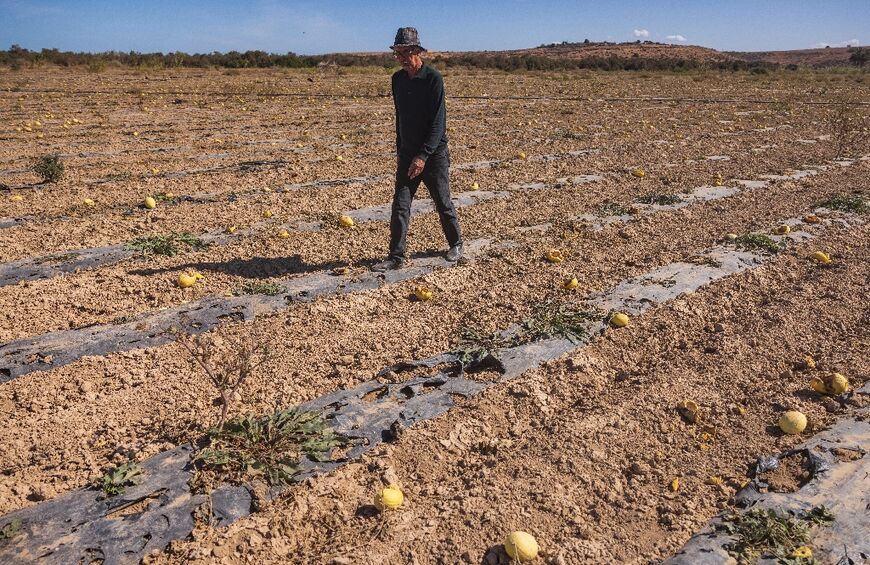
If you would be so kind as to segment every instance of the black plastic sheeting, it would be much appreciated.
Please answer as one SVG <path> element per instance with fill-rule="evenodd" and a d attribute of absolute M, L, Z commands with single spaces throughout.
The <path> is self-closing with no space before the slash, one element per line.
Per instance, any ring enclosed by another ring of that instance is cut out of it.
<path fill-rule="evenodd" d="M 283 189 L 287 191 L 296 191 L 311 188 L 322 188 L 352 184 L 367 184 L 378 181 L 391 179 L 393 175 L 371 175 L 369 176 L 361 176 L 330 179 L 315 180 L 285 185 Z"/>
<path fill-rule="evenodd" d="M 25 217 L 26 218 L 0 218 L 0 229 L 11 228 L 26 222 L 29 219 Z"/>
<path fill-rule="evenodd" d="M 293 162 L 285 160 L 251 160 L 237 163 L 184 171 L 168 172 L 161 175 L 166 178 L 182 178 L 190 175 L 205 174 L 224 171 L 230 171 L 249 172 L 259 170 L 263 168 L 276 168 L 287 165 L 293 164 Z M 95 184 L 102 182 L 109 182 L 110 180 L 99 179 L 91 182 Z"/>
<path fill-rule="evenodd" d="M 0 287 L 17 284 L 21 281 L 28 281 L 52 278 L 59 275 L 83 269 L 93 268 L 117 263 L 133 256 L 135 252 L 126 249 L 124 245 L 113 245 L 98 248 L 80 249 L 55 253 L 34 259 L 26 259 L 0 264 Z"/>
<path fill-rule="evenodd" d="M 30 563 L 77 564 L 101 560 L 104 565 L 138 563 L 144 555 L 156 549 L 162 550 L 173 540 L 188 536 L 194 527 L 193 512 L 208 499 L 206 495 L 192 495 L 189 489 L 191 450 L 190 446 L 180 446 L 170 451 L 159 454 L 141 463 L 144 479 L 140 484 L 128 487 L 124 493 L 104 500 L 99 489 L 81 489 L 44 503 L 12 513 L 0 519 L 0 527 L 14 522 L 21 523 L 18 532 L 0 545 L 0 562 L 9 564 Z"/>
<path fill-rule="evenodd" d="M 760 456 L 756 465 L 756 477 L 736 495 L 737 505 L 745 511 L 756 509 L 775 509 L 779 515 L 797 518 L 805 515 L 814 508 L 824 506 L 834 514 L 835 522 L 812 529 L 810 542 L 816 562 L 848 565 L 870 563 L 870 461 L 866 451 L 870 444 L 870 408 L 862 408 L 854 416 L 841 420 L 833 427 L 815 435 L 798 448 L 778 454 Z M 731 565 L 737 562 L 728 553 L 726 547 L 738 540 L 731 536 L 715 532 L 726 516 L 721 515 L 716 517 L 703 529 L 692 537 L 679 552 L 664 562 L 668 565 Z M 811 479 L 794 493 L 768 492 L 767 485 L 759 478 L 759 474 L 776 468 L 784 457 L 805 456 L 809 459 Z M 838 457 L 835 449 L 848 450 L 855 454 L 856 459 Z M 781 562 L 771 556 L 759 560 L 758 564 L 771 565 Z M 869 382 L 856 394 L 870 395 Z"/>
<path fill-rule="evenodd" d="M 170 540 L 186 537 L 194 527 L 190 516 L 205 500 L 192 495 L 186 487 L 190 474 L 191 448 L 183 446 L 145 461 L 143 481 L 120 498 L 100 502 L 94 490 L 81 490 L 0 518 L 0 528 L 20 519 L 21 530 L 0 548 L 0 561 L 15 563 L 41 557 L 44 563 L 68 563 L 100 557 L 108 564 L 137 562 L 151 549 L 163 549 Z M 384 369 L 378 376 L 420 368 L 442 369 L 435 374 L 395 383 L 374 379 L 349 390 L 333 393 L 299 406 L 304 410 L 321 410 L 335 430 L 347 436 L 354 442 L 340 460 L 318 463 L 307 461 L 299 479 L 327 472 L 365 453 L 382 441 L 390 441 L 399 429 L 444 413 L 454 405 L 455 397 L 469 398 L 496 382 L 514 378 L 532 368 L 579 348 L 586 343 L 554 338 L 503 350 L 493 357 L 501 376 L 492 381 L 472 380 L 462 373 L 452 353 Z M 798 509 L 817 505 L 820 499 L 839 516 L 833 532 L 841 523 L 852 540 L 847 547 L 838 537 L 832 544 L 860 553 L 869 540 L 866 510 L 866 498 L 870 492 L 867 457 L 854 462 L 833 464 L 797 493 L 810 492 L 814 499 L 797 503 Z M 720 272 L 699 277 L 685 273 L 682 285 L 659 285 L 669 291 L 650 290 L 663 272 L 641 284 L 639 279 L 615 289 L 621 304 L 634 300 L 638 311 L 683 292 L 729 274 L 730 267 L 742 270 L 762 263 L 748 260 L 742 252 L 718 248 L 715 255 L 722 259 Z M 218 487 L 210 496 L 213 524 L 228 525 L 252 512 L 258 498 L 252 485 Z M 258 306 L 266 309 L 293 299 L 310 299 L 312 292 L 335 292 L 346 284 L 320 274 L 310 277 L 307 288 L 285 286 L 285 297 L 238 297 L 249 302 L 249 311 L 238 311 L 243 318 Z M 867 445 L 870 434 L 870 422 L 848 421 L 816 437 L 805 448 L 815 453 L 834 446 Z M 671 564 L 725 563 L 715 560 L 723 551 L 712 546 L 708 536 L 698 535 Z M 146 499 L 151 503 L 121 519 L 111 514 L 113 510 Z M 605 327 L 602 320 L 589 323 L 587 335 L 591 338 Z M 395 270 L 385 275 L 396 280 L 421 274 Z M 692 267 L 703 270 L 704 265 L 680 264 L 668 273 L 672 276 Z M 848 465 L 863 465 L 861 472 L 839 473 L 835 469 L 848 469 Z M 768 497 L 755 501 L 746 504 L 786 504 Z M 601 306 L 614 304 L 605 294 L 593 297 Z M 381 284 L 371 272 L 368 281 L 359 284 Z M 274 488 L 264 496 L 271 499 L 282 491 Z M 829 476 L 828 483 L 815 482 Z"/>
<path fill-rule="evenodd" d="M 508 198 L 510 193 L 504 192 L 475 191 L 456 194 L 452 199 L 454 205 L 458 208 L 472 206 L 479 202 L 493 199 Z M 376 221 L 385 221 L 390 219 L 392 204 L 383 204 L 345 213 L 357 222 Z M 427 199 L 413 201 L 411 211 L 412 215 L 422 214 L 435 211 L 434 201 Z"/>
<path fill-rule="evenodd" d="M 0 347 L 0 384 L 35 371 L 47 370 L 65 365 L 87 355 L 100 355 L 139 348 L 155 347 L 169 342 L 173 336 L 167 332 L 173 328 L 192 334 L 199 334 L 213 329 L 224 322 L 250 320 L 259 315 L 284 309 L 294 302 L 307 302 L 325 294 L 342 294 L 373 289 L 422 276 L 438 268 L 446 268 L 454 265 L 439 256 L 415 259 L 410 267 L 383 273 L 367 272 L 354 276 L 342 276 L 321 272 L 290 279 L 282 283 L 282 292 L 275 296 L 259 295 L 246 295 L 234 297 L 210 296 L 187 304 L 140 316 L 128 322 L 117 324 L 102 324 L 78 329 L 55 332 L 10 342 Z M 467 257 L 471 259 L 487 247 L 491 241 L 480 239 L 466 243 Z"/>
<path fill-rule="evenodd" d="M 194 528 L 193 514 L 209 500 L 213 526 L 225 526 L 254 512 L 259 496 L 271 500 L 289 487 L 274 488 L 258 496 L 253 485 L 224 485 L 208 495 L 191 493 L 188 483 L 192 475 L 193 448 L 186 444 L 142 462 L 142 481 L 122 494 L 103 501 L 97 489 L 81 489 L 41 504 L 0 517 L 0 528 L 14 522 L 21 523 L 20 530 L 0 547 L 0 563 L 41 563 L 63 565 L 101 559 L 105 565 L 137 563 L 153 549 L 164 549 L 172 540 L 186 538 Z M 351 439 L 351 447 L 340 459 L 326 462 L 305 461 L 297 481 L 330 471 L 361 456 L 382 442 L 393 440 L 397 430 L 443 414 L 453 407 L 456 397 L 471 398 L 494 383 L 472 380 L 460 373 L 456 356 L 446 353 L 429 359 L 390 367 L 380 373 L 405 371 L 421 367 L 445 369 L 435 374 L 395 383 L 372 380 L 351 389 L 336 392 L 298 406 L 303 411 L 321 411 L 334 429 Z M 501 351 L 501 380 L 514 378 L 530 368 L 580 346 L 566 339 L 551 339 Z"/>
<path fill-rule="evenodd" d="M 128 249 L 123 245 L 114 245 L 96 248 L 80 249 L 54 253 L 46 256 L 30 259 L 24 259 L 0 265 L 0 287 L 16 284 L 22 281 L 30 281 L 50 278 L 79 270 L 115 264 L 138 255 L 137 251 Z M 251 235 L 268 224 L 261 221 L 244 230 L 240 230 L 233 234 L 228 234 L 220 229 L 199 236 L 204 243 L 223 245 L 246 235 Z M 391 204 L 384 204 L 346 212 L 357 223 L 388 220 L 391 212 Z M 472 206 L 482 201 L 508 197 L 509 193 L 503 192 L 474 191 L 456 194 L 452 199 L 457 208 Z M 431 200 L 415 200 L 412 204 L 410 215 L 415 216 L 435 211 L 434 204 Z M 286 227 L 293 231 L 318 231 L 323 226 L 318 222 L 299 222 Z"/>
<path fill-rule="evenodd" d="M 361 176 L 316 180 L 300 183 L 288 184 L 278 189 L 287 192 L 312 188 L 316 189 L 353 184 L 365 184 L 392 179 L 392 174 Z M 263 167 L 275 167 L 290 163 L 281 159 L 280 161 L 249 161 L 223 166 L 162 173 L 156 176 L 167 178 L 181 178 L 195 174 L 218 172 L 225 170 L 253 171 Z M 217 202 L 232 198 L 256 198 L 262 195 L 260 190 L 239 195 L 234 194 L 226 195 L 205 194 L 186 196 L 178 200 L 190 202 Z M 562 153 L 531 156 L 528 161 L 549 161 L 597 154 L 600 149 L 587 149 Z M 502 160 L 486 161 L 452 165 L 450 170 L 483 170 L 495 167 L 504 162 L 515 160 L 511 158 Z M 10 228 L 38 218 L 29 216 L 18 218 L 0 218 L 0 229 Z M 111 178 L 105 179 L 92 179 L 85 182 L 92 184 L 111 182 Z M 129 206 L 120 205 L 112 208 L 132 210 Z M 52 219 L 65 220 L 70 218 L 64 216 Z"/>

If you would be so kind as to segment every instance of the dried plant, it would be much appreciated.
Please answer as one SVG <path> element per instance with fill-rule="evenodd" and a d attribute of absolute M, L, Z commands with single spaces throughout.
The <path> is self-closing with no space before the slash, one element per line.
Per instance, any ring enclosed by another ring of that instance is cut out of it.
<path fill-rule="evenodd" d="M 220 431 L 224 426 L 233 398 L 247 379 L 256 368 L 268 359 L 268 347 L 254 344 L 251 340 L 234 343 L 228 343 L 215 336 L 200 335 L 194 336 L 178 332 L 175 340 L 187 350 L 195 364 L 203 370 L 220 395 L 221 410 L 217 427 Z"/>

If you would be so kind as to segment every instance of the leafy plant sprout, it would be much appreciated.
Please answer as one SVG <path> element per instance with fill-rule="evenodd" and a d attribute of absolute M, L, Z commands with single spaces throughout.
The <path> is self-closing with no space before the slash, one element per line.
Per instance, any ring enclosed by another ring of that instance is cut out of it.
<path fill-rule="evenodd" d="M 462 330 L 459 344 L 454 352 L 463 371 L 472 371 L 483 368 L 497 361 L 500 350 L 518 346 L 533 342 L 555 337 L 566 338 L 575 343 L 581 342 L 587 335 L 590 322 L 602 319 L 602 312 L 584 309 L 569 303 L 563 303 L 553 300 L 548 300 L 535 305 L 530 316 L 516 325 L 504 331 L 491 333 L 479 329 L 467 328 Z"/>
<path fill-rule="evenodd" d="M 270 296 L 277 296 L 281 291 L 281 287 L 278 283 L 272 282 L 246 282 L 233 292 L 236 296 L 260 294 Z"/>
<path fill-rule="evenodd" d="M 108 496 L 114 496 L 123 493 L 126 489 L 126 487 L 135 484 L 141 476 L 141 469 L 136 462 L 128 462 L 120 467 L 110 470 L 94 481 L 93 485 L 103 491 Z"/>
<path fill-rule="evenodd" d="M 606 202 L 595 209 L 593 213 L 597 216 L 601 217 L 616 216 L 623 216 L 631 213 L 631 208 L 622 204 L 615 202 Z"/>
<path fill-rule="evenodd" d="M 671 205 L 679 203 L 681 199 L 678 195 L 672 194 L 650 194 L 640 197 L 637 201 L 638 203 L 654 205 Z"/>
<path fill-rule="evenodd" d="M 756 509 L 743 514 L 735 514 L 729 517 L 721 524 L 716 527 L 717 531 L 723 532 L 737 539 L 726 546 L 726 550 L 741 563 L 755 562 L 759 557 L 768 554 L 778 557 L 783 563 L 794 563 L 803 562 L 789 560 L 794 550 L 809 540 L 809 525 L 825 525 L 835 520 L 834 516 L 824 505 L 813 509 L 797 520 L 789 516 L 782 516 L 772 509 Z"/>
<path fill-rule="evenodd" d="M 820 207 L 832 210 L 862 214 L 866 213 L 870 213 L 870 206 L 862 196 L 858 195 L 842 195 L 837 195 L 815 204 L 814 206 L 818 208 Z"/>

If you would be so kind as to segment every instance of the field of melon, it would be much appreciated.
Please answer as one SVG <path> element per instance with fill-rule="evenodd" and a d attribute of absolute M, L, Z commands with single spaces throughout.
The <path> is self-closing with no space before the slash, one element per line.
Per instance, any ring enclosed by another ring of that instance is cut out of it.
<path fill-rule="evenodd" d="M 539 563 L 655 563 L 672 556 L 716 515 L 745 511 L 745 491 L 797 496 L 823 474 L 792 460 L 814 436 L 868 422 L 870 367 L 870 105 L 866 73 L 680 74 L 445 72 L 452 187 L 467 253 L 456 265 L 442 258 L 447 246 L 431 202 L 421 188 L 412 211 L 409 267 L 380 274 L 369 268 L 386 256 L 395 159 L 395 129 L 388 70 L 353 72 L 174 70 L 83 70 L 36 68 L 0 74 L 0 561 L 62 563 L 510 563 L 505 537 L 517 530 L 535 537 Z M 769 547 L 730 547 L 731 555 L 773 555 L 796 563 L 829 562 L 868 548 L 843 544 L 840 523 L 859 528 L 846 501 L 821 492 L 811 515 L 833 518 Z M 866 475 L 870 431 L 851 429 L 837 477 Z M 759 457 L 780 454 L 778 469 L 761 469 Z"/>

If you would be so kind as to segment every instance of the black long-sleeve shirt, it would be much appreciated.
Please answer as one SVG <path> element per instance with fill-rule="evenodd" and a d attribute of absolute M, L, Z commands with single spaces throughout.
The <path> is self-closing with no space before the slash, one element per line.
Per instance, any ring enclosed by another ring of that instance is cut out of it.
<path fill-rule="evenodd" d="M 417 157 L 426 160 L 429 156 L 445 147 L 448 141 L 446 134 L 446 115 L 445 96 L 442 76 L 437 70 L 424 63 L 422 67 L 412 79 L 403 69 L 398 71 L 392 75 L 392 91 L 396 112 L 396 140 L 398 154 L 404 161 Z"/>

